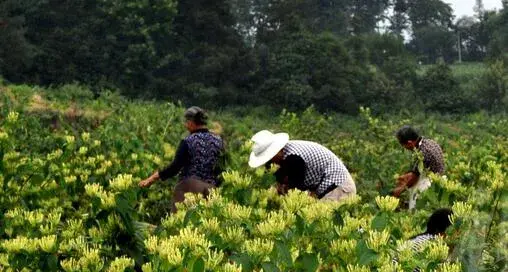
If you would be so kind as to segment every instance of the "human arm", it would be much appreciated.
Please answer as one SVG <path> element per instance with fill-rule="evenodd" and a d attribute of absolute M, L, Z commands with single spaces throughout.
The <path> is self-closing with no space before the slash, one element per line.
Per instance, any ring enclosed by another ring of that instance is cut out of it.
<path fill-rule="evenodd" d="M 140 187 L 149 187 L 154 183 L 159 180 L 165 180 L 176 175 L 181 169 L 188 161 L 188 146 L 185 141 L 182 140 L 178 148 L 174 159 L 172 163 L 162 170 L 154 173 L 146 179 L 141 181 L 139 184 Z"/>

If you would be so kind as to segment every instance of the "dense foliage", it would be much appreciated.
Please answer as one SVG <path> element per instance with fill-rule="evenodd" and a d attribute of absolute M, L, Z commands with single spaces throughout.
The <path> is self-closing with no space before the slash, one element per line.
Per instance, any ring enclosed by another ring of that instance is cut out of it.
<path fill-rule="evenodd" d="M 189 197 L 177 214 L 167 215 L 173 180 L 157 183 L 149 189 L 140 189 L 136 183 L 173 159 L 176 144 L 185 134 L 181 123 L 182 107 L 169 103 L 130 102 L 114 93 L 102 93 L 96 100 L 89 90 L 71 85 L 49 91 L 34 86 L 0 86 L 0 271 L 132 271 L 138 268 L 147 271 L 267 271 L 410 271 L 416 267 L 431 271 L 507 271 L 507 185 L 508 145 L 506 116 L 491 116 L 484 114 L 457 116 L 420 115 L 374 116 L 369 109 L 361 108 L 361 117 L 319 115 L 312 107 L 300 114 L 284 111 L 277 116 L 248 114 L 245 118 L 226 112 L 213 115 L 211 127 L 223 136 L 227 143 L 230 159 L 222 187 L 212 193 L 207 201 L 197 197 Z M 315 140 L 327 146 L 342 158 L 355 178 L 360 196 L 342 203 L 320 202 L 299 191 L 293 191 L 284 197 L 276 194 L 273 177 L 262 169 L 254 170 L 247 167 L 249 139 L 254 132 L 265 128 L 288 132 L 292 138 Z M 432 187 L 424 193 L 416 211 L 408 212 L 398 200 L 387 196 L 394 185 L 394 177 L 408 168 L 412 156 L 400 147 L 392 135 L 398 127 L 410 122 L 444 147 L 447 168 L 447 179 L 434 177 Z M 431 243 L 419 254 L 408 249 L 404 241 L 423 231 L 426 218 L 438 207 L 453 207 L 453 224 L 446 237 Z M 396 256 L 399 263 L 391 262 Z"/>
<path fill-rule="evenodd" d="M 506 58 L 508 17 L 507 8 L 497 11 L 484 10 L 481 1 L 477 1 L 475 16 L 455 19 L 450 5 L 441 0 L 411 0 L 317 1 L 313 0 L 283 1 L 219 0 L 213 2 L 198 0 L 107 1 L 103 0 L 44 1 L 36 0 L 5 0 L 0 2 L 0 76 L 11 82 L 51 86 L 76 82 L 89 86 L 97 93 L 104 89 L 118 89 L 130 97 L 167 98 L 216 107 L 231 105 L 270 105 L 280 110 L 284 107 L 300 111 L 311 105 L 322 111 L 357 113 L 360 105 L 367 106 L 378 112 L 406 108 L 408 104 L 418 104 L 422 109 L 441 112 L 454 111 L 502 110 L 508 104 L 498 102 L 492 107 L 486 102 L 495 98 L 477 98 L 506 92 L 506 85 L 493 85 L 492 80 L 472 83 L 471 78 L 447 80 L 437 87 L 452 90 L 444 104 L 420 103 L 422 91 L 429 92 L 427 82 L 432 76 L 419 78 L 420 64 L 435 64 L 440 58 L 448 64 L 458 60 L 459 51 L 456 45 L 460 39 L 461 60 L 489 63 Z M 494 82 L 507 81 L 506 61 L 493 73 L 489 72 L 487 77 L 495 76 Z"/>

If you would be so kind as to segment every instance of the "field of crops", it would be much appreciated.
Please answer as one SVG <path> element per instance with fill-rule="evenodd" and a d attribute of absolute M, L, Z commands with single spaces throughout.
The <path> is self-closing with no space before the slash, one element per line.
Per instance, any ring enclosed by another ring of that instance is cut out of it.
<path fill-rule="evenodd" d="M 300 114 L 281 112 L 276 115 L 235 113 L 229 111 L 212 113 L 211 129 L 222 135 L 227 144 L 229 161 L 223 185 L 206 199 L 189 197 L 177 214 L 168 215 L 173 180 L 157 183 L 148 189 L 139 189 L 138 182 L 172 160 L 177 143 L 186 135 L 182 119 L 183 107 L 177 104 L 154 102 L 129 101 L 113 93 L 103 93 L 99 98 L 79 87 L 71 85 L 53 90 L 45 90 L 28 86 L 0 86 L 0 271 L 302 271 L 411 271 L 418 266 L 425 271 L 506 271 L 508 254 L 508 144 L 506 116 L 479 114 L 464 116 L 445 116 L 412 114 L 374 117 L 368 109 L 362 109 L 360 116 L 320 115 L 311 108 Z M 248 169 L 249 138 L 260 129 L 288 132 L 293 139 L 313 140 L 322 143 L 341 157 L 353 175 L 357 185 L 358 197 L 339 204 L 319 201 L 302 192 L 292 190 L 287 196 L 279 196 L 274 188 L 274 178 L 262 169 Z M 435 178 L 431 188 L 424 193 L 413 213 L 403 209 L 396 198 L 386 197 L 395 184 L 395 177 L 410 166 L 411 154 L 400 147 L 394 136 L 396 129 L 405 124 L 414 124 L 425 135 L 438 141 L 444 148 L 448 178 Z M 453 208 L 453 224 L 444 238 L 431 243 L 421 252 L 413 252 L 403 242 L 424 231 L 426 218 L 439 207 Z"/>

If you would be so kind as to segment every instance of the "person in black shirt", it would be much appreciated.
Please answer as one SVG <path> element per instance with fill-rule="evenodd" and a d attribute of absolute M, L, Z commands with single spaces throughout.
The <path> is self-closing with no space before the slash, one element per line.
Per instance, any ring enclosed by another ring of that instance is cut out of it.
<path fill-rule="evenodd" d="M 179 177 L 180 181 L 175 187 L 173 194 L 172 205 L 172 212 L 176 212 L 176 204 L 185 200 L 184 195 L 189 192 L 194 193 L 200 193 L 205 196 L 208 195 L 210 189 L 219 185 L 218 178 L 221 172 L 221 160 L 224 154 L 224 143 L 220 137 L 210 132 L 207 128 L 207 115 L 201 108 L 194 106 L 186 110 L 184 116 L 186 121 L 185 126 L 191 134 L 181 141 L 173 161 L 170 165 L 163 169 L 154 173 L 148 178 L 139 183 L 139 187 L 148 187 L 158 180 L 165 180 L 174 176 L 180 173 Z"/>

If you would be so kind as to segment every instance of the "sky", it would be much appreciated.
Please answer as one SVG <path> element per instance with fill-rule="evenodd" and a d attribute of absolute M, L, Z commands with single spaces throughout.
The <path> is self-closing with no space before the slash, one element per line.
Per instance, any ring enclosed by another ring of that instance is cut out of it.
<path fill-rule="evenodd" d="M 473 7 L 475 6 L 476 2 L 475 0 L 442 0 L 445 2 L 450 4 L 454 11 L 455 17 L 456 20 L 464 15 L 468 15 L 470 16 L 474 15 Z M 497 9 L 499 10 L 502 6 L 501 0 L 483 0 L 483 4 L 485 9 L 488 10 Z"/>

